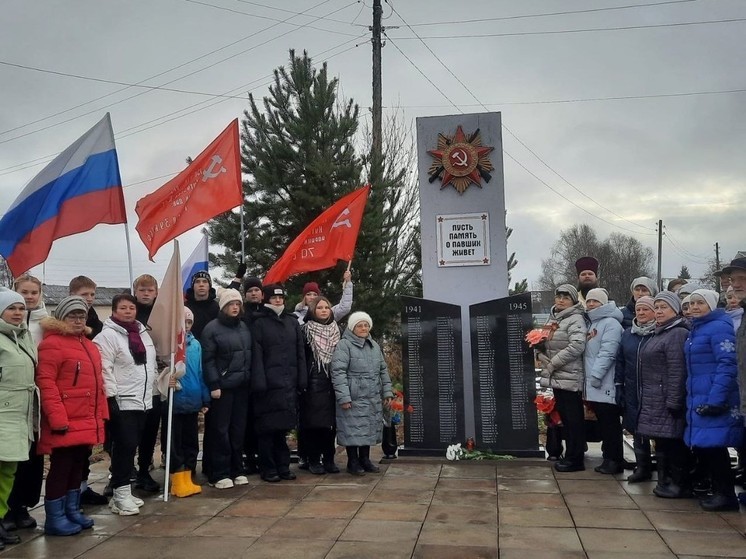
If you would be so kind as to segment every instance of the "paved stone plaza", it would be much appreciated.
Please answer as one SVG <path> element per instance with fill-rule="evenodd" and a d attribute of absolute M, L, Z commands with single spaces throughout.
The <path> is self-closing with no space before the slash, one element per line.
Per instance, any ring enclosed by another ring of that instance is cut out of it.
<path fill-rule="evenodd" d="M 629 486 L 620 474 L 616 479 L 592 472 L 600 458 L 587 460 L 588 472 L 555 474 L 549 463 L 539 459 L 491 463 L 462 463 L 400 459 L 383 466 L 381 474 L 355 478 L 346 474 L 315 476 L 301 471 L 296 481 L 268 484 L 251 475 L 251 485 L 220 491 L 205 486 L 202 495 L 167 502 L 148 496 L 140 516 L 116 517 L 105 507 L 88 507 L 97 525 L 90 531 L 74 537 L 45 537 L 40 529 L 22 534 L 24 542 L 0 552 L 1 559 L 111 559 L 368 558 L 499 558 L 503 559 L 606 558 L 640 559 L 714 557 L 746 557 L 746 513 L 703 513 L 695 500 L 664 500 L 651 496 L 652 482 Z M 101 490 L 105 481 L 107 462 L 94 464 L 95 488 Z M 43 506 L 32 513 L 43 520 Z M 153 475 L 160 481 L 164 470 L 156 470 Z"/>

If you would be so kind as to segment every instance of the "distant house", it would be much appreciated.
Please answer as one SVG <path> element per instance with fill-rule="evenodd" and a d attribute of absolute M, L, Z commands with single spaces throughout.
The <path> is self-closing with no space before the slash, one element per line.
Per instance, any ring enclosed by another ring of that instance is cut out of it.
<path fill-rule="evenodd" d="M 111 303 L 114 296 L 121 293 L 130 292 L 129 288 L 123 287 L 119 288 L 101 287 L 97 287 L 96 292 L 96 297 L 94 301 L 94 309 L 102 321 L 111 316 Z M 56 307 L 60 301 L 69 295 L 69 287 L 66 285 L 57 285 L 45 284 L 43 288 L 44 302 L 47 309 L 50 314 Z"/>

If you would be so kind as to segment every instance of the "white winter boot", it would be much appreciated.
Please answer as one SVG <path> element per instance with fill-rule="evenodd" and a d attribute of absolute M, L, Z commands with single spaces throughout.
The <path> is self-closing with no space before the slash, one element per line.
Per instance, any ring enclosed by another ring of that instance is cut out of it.
<path fill-rule="evenodd" d="M 139 508 L 133 498 L 130 485 L 126 485 L 114 489 L 113 497 L 110 501 L 109 506 L 113 514 L 116 514 L 126 516 L 139 514 Z"/>

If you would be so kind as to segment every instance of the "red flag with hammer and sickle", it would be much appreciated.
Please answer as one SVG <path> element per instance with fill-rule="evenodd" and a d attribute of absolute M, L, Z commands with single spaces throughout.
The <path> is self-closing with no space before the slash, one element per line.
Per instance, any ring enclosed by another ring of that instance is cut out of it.
<path fill-rule="evenodd" d="M 291 243 L 283 254 L 267 273 L 263 281 L 265 285 L 284 281 L 292 275 L 334 267 L 338 260 L 350 261 L 353 256 L 364 211 L 371 185 L 366 185 L 345 196 L 321 214 Z"/>
<path fill-rule="evenodd" d="M 242 204 L 243 196 L 240 165 L 238 119 L 235 119 L 187 168 L 156 191 L 138 200 L 135 210 L 139 218 L 136 230 L 148 250 L 151 262 L 159 248 L 179 235 L 201 224 L 218 215 Z"/>

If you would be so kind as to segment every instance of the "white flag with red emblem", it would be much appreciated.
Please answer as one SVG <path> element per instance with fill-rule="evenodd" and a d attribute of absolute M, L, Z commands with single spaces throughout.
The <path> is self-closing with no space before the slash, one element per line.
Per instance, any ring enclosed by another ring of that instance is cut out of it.
<path fill-rule="evenodd" d="M 177 378 L 183 375 L 185 368 L 185 336 L 184 303 L 182 287 L 180 253 L 179 252 L 178 241 L 174 240 L 174 252 L 158 292 L 148 323 L 151 330 L 150 334 L 155 346 L 157 355 L 165 360 L 173 356 L 173 371 Z"/>

